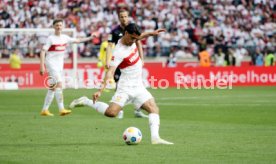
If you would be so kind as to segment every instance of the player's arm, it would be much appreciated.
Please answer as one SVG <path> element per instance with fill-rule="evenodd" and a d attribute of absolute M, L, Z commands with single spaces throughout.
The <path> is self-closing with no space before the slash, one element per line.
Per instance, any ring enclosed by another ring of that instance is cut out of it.
<path fill-rule="evenodd" d="M 144 66 L 144 57 L 142 44 L 140 40 L 139 40 L 137 41 L 136 42 L 136 47 L 137 45 L 139 55 L 141 60 Z"/>
<path fill-rule="evenodd" d="M 91 40 L 95 37 L 96 37 L 98 36 L 94 33 L 91 33 L 93 34 L 89 37 L 83 38 L 76 38 L 74 42 L 73 40 L 73 43 L 79 43 L 86 42 Z"/>
<path fill-rule="evenodd" d="M 48 50 L 45 50 L 49 48 L 49 45 L 46 44 L 42 49 L 40 53 L 40 68 L 39 73 L 40 75 L 44 75 L 45 71 L 45 59 L 46 51 Z"/>
<path fill-rule="evenodd" d="M 136 39 L 141 40 L 150 36 L 155 36 L 159 35 L 159 33 L 167 31 L 164 29 L 157 29 L 157 30 L 150 32 L 144 32 Z"/>
<path fill-rule="evenodd" d="M 107 84 L 108 80 L 112 79 L 114 75 L 116 68 L 115 66 L 111 66 L 107 71 L 105 76 L 104 79 L 102 87 L 96 92 L 93 94 L 93 102 L 95 103 L 101 95 L 101 94 L 105 88 Z"/>
<path fill-rule="evenodd" d="M 40 75 L 44 75 L 45 71 L 45 65 L 44 67 L 45 62 L 45 58 L 46 50 L 44 49 L 42 49 L 40 53 Z"/>
<path fill-rule="evenodd" d="M 110 60 L 112 55 L 112 50 L 114 43 L 110 42 L 108 42 L 108 44 L 106 52 L 106 57 L 105 61 L 106 59 L 105 64 L 106 62 L 105 68 L 108 69 L 110 64 Z"/>

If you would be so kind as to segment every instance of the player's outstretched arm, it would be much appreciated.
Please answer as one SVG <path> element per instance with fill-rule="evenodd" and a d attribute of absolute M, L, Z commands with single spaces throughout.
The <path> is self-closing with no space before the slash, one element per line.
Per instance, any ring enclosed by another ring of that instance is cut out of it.
<path fill-rule="evenodd" d="M 93 33 L 92 34 L 90 37 L 82 38 L 77 38 L 76 41 L 72 42 L 75 43 L 79 43 L 86 42 L 91 40 L 95 37 L 97 37 L 97 35 Z"/>
<path fill-rule="evenodd" d="M 104 79 L 102 87 L 96 92 L 94 93 L 92 97 L 93 97 L 93 101 L 94 103 L 98 100 L 101 95 L 101 94 L 105 88 L 107 84 L 108 80 L 112 79 L 114 75 L 114 73 L 116 69 L 116 67 L 112 66 L 110 67 L 108 68 L 110 69 L 108 69 Z"/>
<path fill-rule="evenodd" d="M 143 32 L 138 38 L 138 40 L 141 40 L 147 37 L 151 36 L 155 36 L 159 35 L 159 33 L 167 31 L 164 29 L 157 29 L 157 30 L 150 32 Z"/>

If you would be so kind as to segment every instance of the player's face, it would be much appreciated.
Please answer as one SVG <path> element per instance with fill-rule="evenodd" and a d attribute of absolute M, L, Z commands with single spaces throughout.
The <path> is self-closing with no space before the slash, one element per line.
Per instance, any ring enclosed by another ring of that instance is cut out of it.
<path fill-rule="evenodd" d="M 130 34 L 126 32 L 125 38 L 126 36 L 125 42 L 127 45 L 131 45 L 137 41 L 139 36 L 135 34 Z"/>
<path fill-rule="evenodd" d="M 122 26 L 127 26 L 129 21 L 128 12 L 120 12 L 119 15 L 119 20 Z"/>
<path fill-rule="evenodd" d="M 54 24 L 54 27 L 55 31 L 60 33 L 61 32 L 63 27 L 63 23 L 62 22 L 58 22 Z"/>

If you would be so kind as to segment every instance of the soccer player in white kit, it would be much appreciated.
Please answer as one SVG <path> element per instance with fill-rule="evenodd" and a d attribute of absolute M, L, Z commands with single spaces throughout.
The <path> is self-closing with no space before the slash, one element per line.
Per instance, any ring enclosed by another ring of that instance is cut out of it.
<path fill-rule="evenodd" d="M 141 34 L 141 33 L 137 25 L 133 23 L 131 23 L 125 27 L 125 34 L 118 42 L 114 50 L 113 56 L 111 60 L 110 66 L 108 70 L 104 79 L 103 87 L 98 91 L 93 94 L 93 101 L 89 99 L 85 100 L 82 105 L 86 105 L 93 108 L 98 112 L 103 114 L 109 117 L 116 117 L 123 107 L 125 105 L 129 103 L 133 103 L 137 108 L 141 108 L 145 110 L 149 113 L 149 122 L 151 134 L 151 140 L 152 144 L 174 144 L 160 138 L 159 133 L 160 118 L 159 117 L 159 109 L 156 104 L 152 95 L 147 90 L 144 86 L 142 80 L 142 62 L 139 56 L 135 41 L 142 39 L 149 36 L 153 36 L 157 35 L 165 30 L 159 29 L 155 31 Z M 101 95 L 106 85 L 108 80 L 112 78 L 117 67 L 119 67 L 121 71 L 121 76 L 118 82 L 117 89 L 109 105 L 103 102 L 97 101 Z"/>
<path fill-rule="evenodd" d="M 47 39 L 45 45 L 44 45 L 40 54 L 40 75 L 44 75 L 45 71 L 45 65 L 48 72 L 48 78 L 50 81 L 50 85 L 44 101 L 44 104 L 41 113 L 42 116 L 53 116 L 53 114 L 49 111 L 49 107 L 51 104 L 54 97 L 56 97 L 56 99 L 59 109 L 59 114 L 62 116 L 66 115 L 71 113 L 71 111 L 64 108 L 63 100 L 62 83 L 62 74 L 64 63 L 64 58 L 66 46 L 71 43 L 78 43 L 85 42 L 90 40 L 94 37 L 92 36 L 84 38 L 72 38 L 68 36 L 61 33 L 63 28 L 63 20 L 59 19 L 57 19 L 53 21 L 53 26 L 55 31 L 54 35 L 50 35 Z"/>

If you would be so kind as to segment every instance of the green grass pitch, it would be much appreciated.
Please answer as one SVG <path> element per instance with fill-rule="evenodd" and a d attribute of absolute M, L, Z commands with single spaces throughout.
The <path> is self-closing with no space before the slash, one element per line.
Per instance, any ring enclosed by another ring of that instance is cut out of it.
<path fill-rule="evenodd" d="M 133 111 L 133 106 L 129 105 L 124 108 L 126 116 L 122 120 L 107 118 L 87 107 L 74 109 L 71 115 L 63 117 L 59 116 L 55 99 L 50 109 L 55 115 L 54 117 L 43 117 L 39 116 L 46 90 L 40 90 L 0 91 L 0 163 L 24 163 L 28 164 L 49 163 L 94 163 L 147 163 L 151 164 L 160 163 L 168 163 L 172 164 L 181 163 L 276 163 L 276 87 L 235 87 L 231 90 L 202 90 L 182 89 L 150 90 L 155 97 L 161 112 L 161 122 L 160 133 L 161 137 L 175 143 L 175 145 L 150 145 L 150 133 L 147 119 L 134 118 Z M 139 127 L 143 134 L 141 145 L 129 146 L 123 142 L 122 133 L 129 126 Z M 66 107 L 75 98 L 85 95 L 90 96 L 95 90 L 80 89 L 82 90 L 65 89 L 64 94 Z M 101 100 L 109 102 L 113 92 L 103 94 Z"/>

